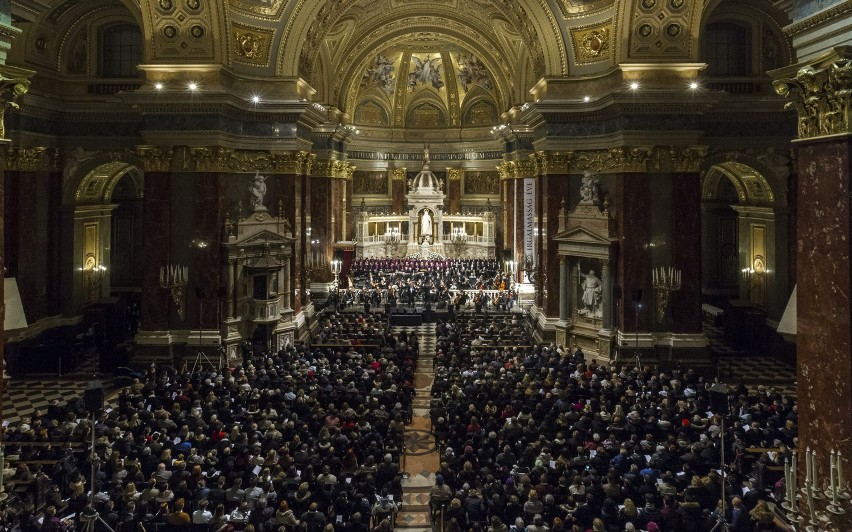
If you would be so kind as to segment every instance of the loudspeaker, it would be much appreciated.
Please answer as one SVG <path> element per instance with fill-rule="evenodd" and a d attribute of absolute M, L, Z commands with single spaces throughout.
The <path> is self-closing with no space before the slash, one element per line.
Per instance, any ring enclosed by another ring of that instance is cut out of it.
<path fill-rule="evenodd" d="M 636 289 L 632 291 L 632 300 L 634 303 L 638 303 L 642 301 L 643 293 L 643 289 L 639 288 L 641 289 Z"/>
<path fill-rule="evenodd" d="M 88 383 L 83 395 L 85 409 L 90 412 L 97 412 L 103 409 L 104 401 L 104 389 L 102 383 L 98 380 L 93 380 Z"/>
<path fill-rule="evenodd" d="M 728 414 L 728 390 L 727 385 L 719 383 L 721 384 L 715 384 L 709 388 L 710 409 L 713 413 L 720 414 Z"/>

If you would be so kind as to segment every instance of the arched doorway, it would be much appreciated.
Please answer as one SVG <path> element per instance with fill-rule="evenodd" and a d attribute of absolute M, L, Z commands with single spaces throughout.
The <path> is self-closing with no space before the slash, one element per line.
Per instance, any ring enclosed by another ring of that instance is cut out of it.
<path fill-rule="evenodd" d="M 66 169 L 67 181 L 64 193 L 63 254 L 63 289 L 64 313 L 75 314 L 85 307 L 111 295 L 126 291 L 139 291 L 141 249 L 143 174 L 138 165 L 106 155 L 90 155 L 79 149 Z"/>
<path fill-rule="evenodd" d="M 702 175 L 702 288 L 705 298 L 735 300 L 764 311 L 769 320 L 776 321 L 780 319 L 790 291 L 788 242 L 789 220 L 785 189 L 768 169 L 756 169 L 760 164 L 755 160 L 752 165 L 738 157 L 730 157 L 711 162 Z"/>

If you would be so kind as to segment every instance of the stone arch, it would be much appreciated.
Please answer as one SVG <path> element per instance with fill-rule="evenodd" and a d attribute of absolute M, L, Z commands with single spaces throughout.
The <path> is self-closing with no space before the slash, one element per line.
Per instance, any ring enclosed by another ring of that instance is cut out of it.
<path fill-rule="evenodd" d="M 737 152 L 714 153 L 704 161 L 701 176 L 702 218 L 702 287 L 705 292 L 739 299 L 764 310 L 770 319 L 780 319 L 791 288 L 789 281 L 789 255 L 790 223 L 787 201 L 786 181 L 781 178 L 785 168 L 781 156 L 772 157 L 772 152 L 756 155 Z M 736 201 L 732 203 L 721 193 L 728 182 L 736 192 Z"/>
<path fill-rule="evenodd" d="M 113 214 L 119 204 L 113 201 L 113 193 L 122 179 L 129 190 L 123 192 L 123 198 L 141 199 L 144 193 L 144 177 L 142 162 L 132 155 L 115 153 L 87 152 L 79 148 L 66 155 L 66 164 L 64 169 L 62 241 L 63 245 L 61 256 L 64 297 L 67 312 L 72 312 L 111 294 L 112 249 L 114 222 Z M 141 202 L 136 209 L 136 223 L 141 225 Z M 142 243 L 137 238 L 137 246 Z"/>

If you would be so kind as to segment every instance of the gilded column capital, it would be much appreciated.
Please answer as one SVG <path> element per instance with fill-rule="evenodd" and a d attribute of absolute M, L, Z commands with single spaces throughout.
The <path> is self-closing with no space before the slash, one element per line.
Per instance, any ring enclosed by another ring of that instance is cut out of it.
<path fill-rule="evenodd" d="M 708 146 L 673 146 L 669 151 L 672 164 L 672 170 L 676 172 L 681 172 L 696 173 L 700 171 L 700 168 L 709 150 Z"/>
<path fill-rule="evenodd" d="M 447 168 L 447 177 L 449 181 L 461 181 L 465 174 L 465 170 L 462 168 Z"/>
<path fill-rule="evenodd" d="M 498 169 L 500 179 L 502 180 L 509 179 L 513 178 L 512 166 L 511 162 L 504 161 L 497 166 L 497 171 Z"/>
<path fill-rule="evenodd" d="M 574 156 L 574 151 L 556 152 L 538 151 L 530 157 L 536 162 L 538 169 L 538 173 L 542 175 L 557 174 L 567 174 L 569 166 Z"/>
<path fill-rule="evenodd" d="M 599 174 L 629 172 L 648 172 L 648 164 L 654 153 L 653 147 L 647 146 L 636 146 L 634 147 L 618 147 L 605 149 L 574 152 L 569 168 L 570 173 L 590 173 Z"/>
<path fill-rule="evenodd" d="M 146 172 L 165 172 L 170 170 L 174 151 L 173 147 L 137 146 L 134 154 L 138 156 L 142 162 L 143 168 Z"/>
<path fill-rule="evenodd" d="M 8 109 L 18 109 L 19 105 L 16 100 L 27 93 L 29 89 L 30 83 L 29 78 L 36 72 L 8 65 L 0 65 L 0 141 L 8 140 L 5 134 L 5 111 Z"/>
<path fill-rule="evenodd" d="M 203 172 L 249 172 L 262 171 L 274 173 L 310 174 L 316 156 L 307 152 L 298 150 L 281 152 L 274 152 L 266 150 L 240 150 L 216 146 L 212 147 L 188 147 L 184 162 L 184 170 Z"/>
<path fill-rule="evenodd" d="M 388 171 L 390 175 L 391 180 L 396 181 L 405 181 L 407 173 L 407 169 L 403 167 L 404 168 L 395 168 Z"/>
<path fill-rule="evenodd" d="M 60 167 L 59 162 L 60 153 L 57 148 L 35 147 L 28 148 L 18 147 L 10 147 L 6 149 L 5 165 L 5 169 L 9 171 L 59 171 Z"/>
<path fill-rule="evenodd" d="M 814 138 L 831 135 L 852 133 L 852 63 L 852 59 L 843 57 L 818 66 L 806 66 L 799 69 L 793 77 L 775 80 L 773 84 L 775 92 L 789 100 L 785 105 L 785 109 L 795 109 L 798 114 L 798 139 Z"/>

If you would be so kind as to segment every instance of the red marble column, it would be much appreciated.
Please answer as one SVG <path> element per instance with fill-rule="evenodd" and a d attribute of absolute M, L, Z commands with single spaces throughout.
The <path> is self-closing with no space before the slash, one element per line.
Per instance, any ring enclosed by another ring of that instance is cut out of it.
<path fill-rule="evenodd" d="M 296 240 L 291 258 L 290 270 L 291 274 L 291 290 L 295 291 L 297 287 L 302 288 L 300 272 L 301 268 L 301 241 L 299 237 L 303 227 L 302 217 L 300 205 L 301 182 L 302 176 L 291 174 L 275 174 L 276 185 L 279 195 L 278 202 L 283 206 L 285 218 L 290 221 L 292 233 Z M 295 314 L 301 310 L 301 294 L 291 296 L 291 305 Z"/>
<path fill-rule="evenodd" d="M 392 212 L 397 213 L 402 213 L 404 209 L 405 194 L 406 182 L 402 179 L 393 179 L 391 182 L 392 206 Z"/>
<path fill-rule="evenodd" d="M 460 212 L 461 206 L 461 180 L 449 180 L 448 185 L 448 206 L 449 214 L 453 215 Z"/>
<path fill-rule="evenodd" d="M 144 181 L 143 216 L 145 226 L 144 247 L 145 260 L 143 264 L 142 283 L 141 330 L 165 330 L 169 328 L 169 293 L 160 287 L 160 268 L 169 262 L 170 213 L 170 174 L 165 172 L 146 172 Z"/>
<path fill-rule="evenodd" d="M 646 245 L 650 240 L 650 215 L 649 206 L 653 204 L 646 175 L 641 173 L 626 173 L 616 176 L 616 191 L 615 196 L 618 232 L 621 238 L 616 283 L 622 287 L 623 303 L 620 307 L 618 319 L 623 332 L 636 332 L 635 311 L 632 294 L 636 289 L 642 289 L 643 293 L 638 325 L 639 331 L 650 331 L 653 318 L 653 292 L 651 284 L 650 260 Z"/>
<path fill-rule="evenodd" d="M 226 207 L 225 178 L 223 174 L 215 173 L 199 173 L 194 176 L 195 206 L 194 233 L 198 239 L 208 243 L 207 247 L 194 249 L 194 273 L 191 277 L 192 286 L 201 290 L 197 293 L 193 290 L 187 295 L 187 301 L 197 306 L 201 295 L 201 315 L 197 322 L 187 325 L 194 327 L 199 325 L 203 329 L 219 329 L 220 317 L 218 294 L 221 283 L 222 261 L 221 248 L 218 244 L 221 239 Z M 197 312 L 193 308 L 193 315 Z"/>
<path fill-rule="evenodd" d="M 7 255 L 5 249 L 5 222 L 7 211 L 5 203 L 5 163 L 6 143 L 0 143 L 0 210 L 0 251 L 0 273 L 3 273 L 2 277 L 5 277 L 4 269 Z M 0 308 L 0 423 L 5 419 L 3 406 L 3 397 L 5 390 L 5 385 L 6 379 L 1 377 L 4 375 L 5 353 L 5 332 L 4 328 L 5 314 L 6 310 L 4 304 Z M 5 301 L 5 283 L 0 283 L 0 301 Z M 4 432 L 4 427 L 0 426 L 0 439 Z"/>
<path fill-rule="evenodd" d="M 353 180 L 350 178 L 344 180 L 343 187 L 344 185 L 343 200 L 345 204 L 344 209 L 346 213 L 345 225 L 344 228 L 343 239 L 347 241 L 354 241 L 355 235 L 355 226 L 354 211 L 355 207 L 353 204 L 352 193 L 353 195 Z"/>
<path fill-rule="evenodd" d="M 544 203 L 542 214 L 541 230 L 544 237 L 545 247 L 541 262 L 546 266 L 546 285 L 547 295 L 543 307 L 548 317 L 554 318 L 559 316 L 559 272 L 558 245 L 550 239 L 558 232 L 558 218 L 563 198 L 567 198 L 569 179 L 567 175 L 547 175 L 540 178 L 543 185 L 542 195 Z"/>
<path fill-rule="evenodd" d="M 515 215 L 514 226 L 515 238 L 517 243 L 516 248 L 516 255 L 515 260 L 518 265 L 517 272 L 521 275 L 521 268 L 525 258 L 524 253 L 524 230 L 523 215 L 524 211 L 523 200 L 523 179 L 512 179 L 510 182 L 515 194 L 514 202 L 515 206 Z M 519 280 L 524 280 L 523 277 L 519 277 Z"/>
<path fill-rule="evenodd" d="M 682 288 L 671 295 L 668 314 L 671 318 L 673 333 L 698 333 L 702 332 L 701 317 L 701 207 L 700 175 L 696 173 L 680 173 L 672 176 L 671 249 L 671 264 L 682 271 Z"/>
<path fill-rule="evenodd" d="M 309 245 L 308 253 L 315 252 L 327 258 L 330 256 L 331 243 L 334 238 L 334 228 L 332 224 L 332 217 L 336 223 L 341 214 L 334 211 L 335 198 L 336 180 L 329 177 L 310 177 L 311 187 L 311 240 L 319 240 L 319 245 Z"/>
<path fill-rule="evenodd" d="M 512 249 L 515 241 L 515 237 L 513 224 L 515 208 L 513 180 L 505 179 L 500 181 L 502 219 L 501 223 L 503 227 L 504 242 L 503 243 L 503 249 Z M 499 252 L 503 252 L 500 248 Z"/>
<path fill-rule="evenodd" d="M 844 459 L 844 469 L 848 472 L 852 453 L 852 336 L 849 325 L 852 320 L 852 305 L 849 298 L 852 281 L 850 230 L 852 226 L 852 213 L 850 209 L 850 178 L 852 170 L 852 140 L 848 136 L 841 138 L 809 140 L 798 143 L 798 171 L 799 175 L 797 241 L 797 343 L 799 430 L 799 450 L 809 447 L 817 452 L 818 478 L 829 477 L 828 462 L 829 452 L 833 449 L 841 449 Z"/>

